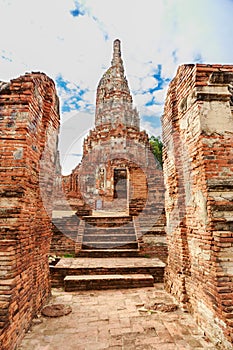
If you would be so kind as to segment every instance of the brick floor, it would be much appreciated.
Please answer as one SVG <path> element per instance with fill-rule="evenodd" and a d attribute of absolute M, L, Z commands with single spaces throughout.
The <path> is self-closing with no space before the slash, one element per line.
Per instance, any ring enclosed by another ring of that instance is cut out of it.
<path fill-rule="evenodd" d="M 196 325 L 191 315 L 185 313 L 179 309 L 173 312 L 166 313 L 160 312 L 152 312 L 150 307 L 155 303 L 162 302 L 168 304 L 174 303 L 173 298 L 163 290 L 163 284 L 157 284 L 153 287 L 147 288 L 120 290 L 92 291 L 69 293 L 54 288 L 52 297 L 49 304 L 58 303 L 69 304 L 72 308 L 72 314 L 58 318 L 51 318 L 39 317 L 42 323 L 33 325 L 32 329 L 26 335 L 21 345 L 17 350 L 56 350 L 60 349 L 69 350 L 89 350 L 108 349 L 143 350 L 152 349 L 165 350 L 218 349 L 204 337 L 203 333 Z"/>

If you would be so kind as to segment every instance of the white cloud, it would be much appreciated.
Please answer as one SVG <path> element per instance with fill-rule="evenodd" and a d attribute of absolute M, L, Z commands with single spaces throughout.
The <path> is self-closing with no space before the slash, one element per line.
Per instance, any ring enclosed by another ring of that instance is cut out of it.
<path fill-rule="evenodd" d="M 163 106 L 162 104 L 160 105 L 153 104 L 152 106 L 144 107 L 140 107 L 139 109 L 140 113 L 144 116 L 148 116 L 150 117 L 157 116 L 155 117 L 159 116 L 160 118 L 163 112 Z"/>
<path fill-rule="evenodd" d="M 139 94 L 135 95 L 133 99 L 134 99 L 135 106 L 138 108 L 140 108 L 140 106 L 144 106 L 145 104 L 151 100 L 151 94 L 149 93 L 145 93 L 143 94 Z"/>
<path fill-rule="evenodd" d="M 166 86 L 165 88 L 161 90 L 157 90 L 153 92 L 153 96 L 155 100 L 155 102 L 159 104 L 163 104 L 165 100 L 167 88 Z"/>
<path fill-rule="evenodd" d="M 147 121 L 143 121 L 142 120 L 141 125 L 142 130 L 146 130 L 147 134 L 148 132 L 149 137 L 153 135 L 154 136 L 160 136 L 161 134 L 161 127 L 156 127 L 151 123 Z"/>
<path fill-rule="evenodd" d="M 94 113 L 88 113 L 73 111 L 68 113 L 64 113 L 62 117 L 60 132 L 59 140 L 60 140 L 59 144 L 60 158 L 63 171 L 64 175 L 69 174 L 78 162 L 80 159 L 74 154 L 81 154 L 82 152 L 83 139 L 86 137 L 90 129 L 93 128 L 94 122 Z"/>
<path fill-rule="evenodd" d="M 136 94 L 137 91 L 140 91 L 141 85 L 140 79 L 138 77 L 134 76 L 129 76 L 128 78 L 128 82 L 129 86 L 131 89 L 132 92 L 133 90 Z"/>
<path fill-rule="evenodd" d="M 150 76 L 148 76 L 144 78 L 141 81 L 141 90 L 144 91 L 151 89 L 152 89 L 158 86 L 158 81 L 154 78 Z"/>

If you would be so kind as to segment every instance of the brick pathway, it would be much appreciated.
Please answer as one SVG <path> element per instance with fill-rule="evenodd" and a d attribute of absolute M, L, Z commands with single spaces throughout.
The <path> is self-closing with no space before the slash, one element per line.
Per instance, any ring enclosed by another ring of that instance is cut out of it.
<path fill-rule="evenodd" d="M 163 284 L 156 284 L 155 287 L 148 288 L 121 290 L 93 291 L 89 291 L 74 293 L 66 293 L 58 289 L 54 290 L 50 303 L 58 303 L 67 304 L 71 306 L 73 310 L 71 314 L 56 319 L 40 317 L 43 323 L 33 325 L 32 329 L 25 337 L 21 345 L 18 350 L 100 350 L 104 349 L 145 350 L 149 349 L 166 350 L 189 350 L 193 349 L 200 350 L 217 349 L 214 345 L 205 339 L 202 331 L 198 328 L 190 315 L 179 310 L 171 312 L 153 312 L 149 311 L 154 303 L 161 302 L 168 304 L 174 304 L 173 298 L 163 290 Z"/>

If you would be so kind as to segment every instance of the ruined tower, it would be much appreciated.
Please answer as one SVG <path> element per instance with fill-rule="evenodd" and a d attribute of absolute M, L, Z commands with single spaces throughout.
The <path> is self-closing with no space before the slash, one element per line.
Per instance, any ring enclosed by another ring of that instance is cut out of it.
<path fill-rule="evenodd" d="M 158 220 L 164 207 L 162 170 L 156 162 L 150 147 L 149 139 L 146 132 L 140 130 L 139 114 L 133 105 L 133 101 L 125 74 L 121 53 L 120 39 L 113 42 L 113 55 L 110 68 L 105 72 L 100 80 L 97 88 L 95 122 L 94 129 L 90 131 L 83 144 L 83 155 L 81 163 L 72 171 L 71 175 L 63 178 L 64 188 L 68 202 L 81 221 L 77 241 L 81 244 L 75 244 L 75 255 L 79 254 L 79 249 L 100 248 L 106 249 L 117 245 L 127 247 L 134 247 L 138 253 L 138 239 L 142 233 L 148 232 Z M 93 236 L 90 221 L 95 227 L 95 235 L 98 217 L 100 221 L 105 216 L 105 228 L 102 243 Z M 124 243 L 117 238 L 123 231 L 122 225 L 124 225 L 125 235 Z M 114 221 L 114 238 L 112 228 Z M 119 225 L 120 232 L 116 231 Z M 92 241 L 90 245 L 89 237 Z"/>
<path fill-rule="evenodd" d="M 116 39 L 113 44 L 113 55 L 110 68 L 105 72 L 100 80 L 97 88 L 96 101 L 95 126 L 84 141 L 83 148 L 83 156 L 81 164 L 76 167 L 68 180 L 66 176 L 66 188 L 67 196 L 71 204 L 74 209 L 80 209 L 80 198 L 82 198 L 82 207 L 89 208 L 89 215 L 95 211 L 116 211 L 132 215 L 136 215 L 144 208 L 148 198 L 148 187 L 152 177 L 148 175 L 148 171 L 151 172 L 150 168 L 154 166 L 155 172 L 158 170 L 153 156 L 150 150 L 149 138 L 145 131 L 140 131 L 140 125 L 139 115 L 136 109 L 133 105 L 133 100 L 129 89 L 128 82 L 125 76 L 123 62 L 121 56 L 121 49 L 120 40 Z"/>

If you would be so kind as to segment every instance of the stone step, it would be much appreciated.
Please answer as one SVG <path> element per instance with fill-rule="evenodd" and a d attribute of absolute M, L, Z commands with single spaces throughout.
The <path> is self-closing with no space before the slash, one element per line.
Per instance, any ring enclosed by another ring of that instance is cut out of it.
<path fill-rule="evenodd" d="M 83 250 L 88 249 L 92 249 L 90 248 L 97 249 L 137 249 L 138 247 L 138 243 L 135 241 L 127 241 L 107 242 L 102 242 L 95 241 L 91 242 L 84 242 L 82 246 L 82 248 Z"/>
<path fill-rule="evenodd" d="M 146 274 L 127 274 L 123 275 L 119 274 L 112 275 L 96 275 L 88 276 L 84 275 L 76 276 L 73 275 L 64 277 L 64 281 L 65 291 L 67 292 L 71 292 L 83 290 L 92 290 L 113 289 L 132 288 L 149 287 L 153 287 L 154 283 L 154 279 L 152 275 Z"/>
<path fill-rule="evenodd" d="M 84 220 L 86 224 L 93 226 L 102 227 L 117 227 L 127 224 L 125 223 L 129 223 L 129 227 L 131 227 L 132 221 L 132 217 L 130 216 L 114 216 L 104 217 L 87 216 L 83 217 L 83 221 Z"/>
<path fill-rule="evenodd" d="M 90 255 L 87 257 L 79 256 L 75 258 L 61 258 L 59 262 L 54 266 L 50 266 L 50 275 L 52 287 L 64 287 L 64 278 L 67 276 L 78 276 L 83 275 L 87 276 L 100 275 L 116 275 L 139 274 L 148 274 L 153 276 L 155 283 L 159 282 L 163 282 L 165 264 L 158 259 L 154 258 L 150 259 L 138 257 L 129 257 L 129 250 L 126 256 L 118 257 L 120 256 L 112 257 L 94 257 L 90 259 Z M 106 251 L 103 253 L 111 253 L 114 251 Z M 113 253 L 120 253 L 117 250 Z M 90 251 L 91 254 L 96 252 Z"/>
<path fill-rule="evenodd" d="M 139 252 L 139 249 L 94 249 L 84 249 L 86 250 L 81 250 L 77 253 L 76 254 L 77 257 L 83 257 L 98 258 L 117 257 L 137 257 Z"/>
<path fill-rule="evenodd" d="M 140 223 L 141 230 L 144 231 L 149 229 L 151 231 L 164 231 L 164 225 L 158 225 L 153 227 L 152 225 L 152 227 L 145 224 L 146 225 L 143 225 Z"/>
<path fill-rule="evenodd" d="M 98 227 L 92 226 L 91 228 L 88 224 L 88 228 L 86 225 L 85 228 L 85 234 L 113 234 L 117 235 L 134 234 L 134 227 L 123 227 L 125 226 L 119 227 Z"/>
<path fill-rule="evenodd" d="M 65 225 L 73 227 L 77 226 L 79 224 L 80 220 L 73 221 L 68 219 L 65 220 L 61 219 L 54 219 L 53 218 L 52 223 L 56 225 L 58 224 L 61 225 Z"/>
<path fill-rule="evenodd" d="M 72 239 L 76 239 L 78 230 L 74 231 L 70 231 L 65 229 L 63 230 L 53 230 L 54 234 L 60 234 L 61 236 L 63 235 L 67 236 L 67 237 Z"/>
<path fill-rule="evenodd" d="M 77 230 L 79 226 L 77 225 L 72 226 L 60 224 L 55 225 L 54 223 L 53 226 L 54 224 L 54 229 L 57 230 L 61 231 L 66 230 L 70 231 L 71 232 L 77 232 Z"/>
<path fill-rule="evenodd" d="M 136 237 L 135 234 L 127 235 L 118 235 L 108 234 L 102 235 L 97 234 L 95 235 L 91 234 L 87 234 L 85 233 L 83 237 L 83 243 L 88 242 L 128 242 L 136 241 Z"/>
<path fill-rule="evenodd" d="M 78 224 L 80 220 L 80 219 L 76 217 L 76 218 L 73 219 L 68 217 L 66 218 L 54 218 L 52 219 L 52 223 L 57 224 L 57 223 L 61 224 L 60 223 L 69 225 L 74 226 Z"/>
<path fill-rule="evenodd" d="M 54 218 L 52 219 L 52 223 L 57 224 L 62 224 L 74 226 L 78 224 L 80 221 L 80 219 L 76 216 L 72 217 L 68 217 Z"/>

